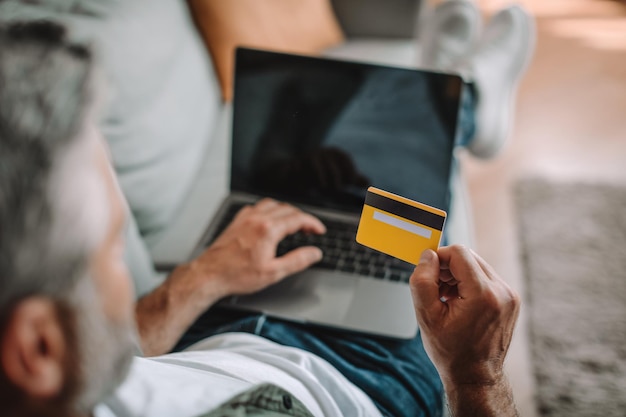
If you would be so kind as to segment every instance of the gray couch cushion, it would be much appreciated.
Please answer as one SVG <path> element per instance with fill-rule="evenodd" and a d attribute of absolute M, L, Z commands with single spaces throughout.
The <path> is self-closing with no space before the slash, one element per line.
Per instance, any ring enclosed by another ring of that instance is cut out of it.
<path fill-rule="evenodd" d="M 149 2 L 137 0 L 74 0 L 26 1 L 8 0 L 0 3 L 0 20 L 31 19 L 50 19 L 67 25 L 72 39 L 93 44 L 99 55 L 110 92 L 102 122 L 102 129 L 110 145 L 116 171 L 143 239 L 142 242 L 133 224 L 129 230 L 129 251 L 138 254 L 134 259 L 141 259 L 131 271 L 138 282 L 138 291 L 144 292 L 153 285 L 151 271 L 144 242 L 157 241 L 162 231 L 171 221 L 185 200 L 205 155 L 219 114 L 222 110 L 219 89 L 208 54 L 199 38 L 184 2 L 177 0 L 153 0 Z"/>
<path fill-rule="evenodd" d="M 181 203 L 194 178 L 211 135 L 213 126 L 221 107 L 218 88 L 208 55 L 196 32 L 184 2 L 176 0 L 127 1 L 79 1 L 59 0 L 41 3 L 47 6 L 35 6 L 9 1 L 2 4 L 2 19 L 13 17 L 50 18 L 70 26 L 72 39 L 93 43 L 98 49 L 111 92 L 102 125 L 103 132 L 110 145 L 116 170 L 141 232 L 145 236 L 157 233 L 169 222 Z M 93 3 L 100 5 L 96 8 L 90 7 Z M 109 8 L 104 10 L 103 4 L 108 4 Z"/>
<path fill-rule="evenodd" d="M 331 0 L 336 15 L 347 37 L 404 38 L 410 38 L 415 36 L 417 27 L 418 16 L 421 4 L 421 0 Z"/>
<path fill-rule="evenodd" d="M 370 38 L 351 38 L 346 42 L 335 47 L 326 50 L 323 54 L 325 57 L 332 58 L 351 60 L 358 62 L 365 62 L 377 64 L 411 68 L 416 68 L 418 53 L 418 42 L 412 38 L 392 39 Z"/>

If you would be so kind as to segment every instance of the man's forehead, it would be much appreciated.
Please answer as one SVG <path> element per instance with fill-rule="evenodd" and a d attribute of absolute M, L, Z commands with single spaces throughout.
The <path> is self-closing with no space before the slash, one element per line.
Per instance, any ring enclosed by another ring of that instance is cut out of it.
<path fill-rule="evenodd" d="M 51 237 L 53 244 L 64 241 L 64 235 L 71 233 L 78 235 L 87 247 L 95 249 L 106 236 L 111 218 L 111 209 L 107 190 L 108 186 L 105 172 L 101 165 L 108 163 L 103 146 L 95 128 L 86 126 L 82 133 L 67 150 L 57 157 L 55 174 L 51 181 L 49 198 L 55 208 L 57 219 L 55 231 Z"/>
<path fill-rule="evenodd" d="M 105 139 L 100 128 L 95 124 L 90 124 L 88 128 L 90 131 L 90 133 L 102 148 L 109 163 L 112 161 L 112 155 L 110 147 L 108 143 Z"/>
<path fill-rule="evenodd" d="M 113 169 L 111 161 L 112 156 L 108 145 L 98 128 L 94 125 L 92 132 L 93 137 L 96 143 L 98 164 L 102 176 L 104 181 L 110 209 L 110 227 L 114 227 L 119 228 L 120 224 L 125 222 L 125 204 L 121 190 Z"/>

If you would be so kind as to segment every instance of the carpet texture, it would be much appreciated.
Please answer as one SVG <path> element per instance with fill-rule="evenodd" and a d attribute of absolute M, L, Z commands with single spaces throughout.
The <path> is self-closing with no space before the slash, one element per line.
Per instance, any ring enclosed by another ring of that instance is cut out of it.
<path fill-rule="evenodd" d="M 530 317 L 531 346 L 540 416 L 626 417 L 626 188 L 618 185 L 550 182 L 540 179 L 526 179 L 518 183 L 515 189 L 516 206 L 529 303 L 526 307 Z"/>

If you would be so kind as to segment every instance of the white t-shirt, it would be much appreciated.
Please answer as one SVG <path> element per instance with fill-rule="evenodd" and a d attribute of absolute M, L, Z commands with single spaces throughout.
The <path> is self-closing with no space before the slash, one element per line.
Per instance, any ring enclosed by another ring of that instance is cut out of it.
<path fill-rule="evenodd" d="M 382 416 L 371 400 L 362 390 L 350 382 L 329 363 L 313 354 L 300 349 L 283 346 L 254 335 L 242 333 L 231 333 L 212 337 L 193 345 L 185 351 L 153 358 L 135 358 L 128 377 L 111 398 L 95 409 L 95 417 L 116 417 L 163 416 L 194 417 L 212 410 L 233 397 L 261 383 L 270 383 L 288 391 L 304 404 L 315 416 Z"/>

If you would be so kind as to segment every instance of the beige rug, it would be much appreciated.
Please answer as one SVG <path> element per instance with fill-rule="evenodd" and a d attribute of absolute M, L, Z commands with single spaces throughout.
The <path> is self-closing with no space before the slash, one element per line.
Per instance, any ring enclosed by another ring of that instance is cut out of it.
<path fill-rule="evenodd" d="M 530 317 L 531 345 L 539 411 L 542 416 L 626 417 L 626 187 L 605 184 L 555 183 L 536 178 L 519 182 L 515 192 L 519 231 L 529 301 L 526 307 Z"/>

